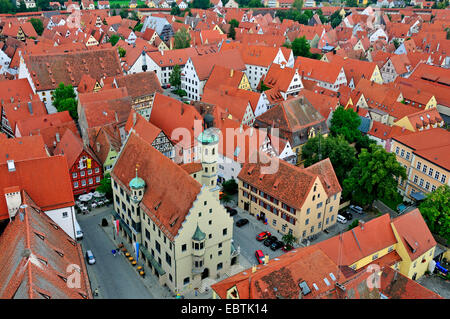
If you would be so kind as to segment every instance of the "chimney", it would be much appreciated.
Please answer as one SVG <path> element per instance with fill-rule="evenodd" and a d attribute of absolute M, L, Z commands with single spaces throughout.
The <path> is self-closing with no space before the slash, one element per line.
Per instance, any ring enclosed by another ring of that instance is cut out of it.
<path fill-rule="evenodd" d="M 232 68 L 230 71 L 230 77 L 233 77 L 234 73 L 234 71 Z"/>
<path fill-rule="evenodd" d="M 28 102 L 28 107 L 30 114 L 33 114 L 33 110 L 31 101 Z"/>
<path fill-rule="evenodd" d="M 136 112 L 133 112 L 133 128 L 135 126 L 137 119 L 137 117 Z"/>
<path fill-rule="evenodd" d="M 8 171 L 11 172 L 17 171 L 16 170 L 14 160 L 7 160 Z"/>
<path fill-rule="evenodd" d="M 58 143 L 60 142 L 60 136 L 58 132 L 57 132 L 55 136 L 57 144 Z"/>
<path fill-rule="evenodd" d="M 252 273 L 255 273 L 257 269 L 257 267 L 258 266 L 254 265 L 252 267 Z"/>
<path fill-rule="evenodd" d="M 264 265 L 267 265 L 269 261 L 269 255 L 265 255 L 264 258 Z"/>
<path fill-rule="evenodd" d="M 115 114 L 115 118 L 116 122 L 120 122 L 118 120 L 118 115 L 116 111 L 114 112 Z"/>
<path fill-rule="evenodd" d="M 365 229 L 364 228 L 364 223 L 365 225 L 364 221 L 360 220 L 358 222 L 359 227 L 360 225 L 361 230 Z"/>

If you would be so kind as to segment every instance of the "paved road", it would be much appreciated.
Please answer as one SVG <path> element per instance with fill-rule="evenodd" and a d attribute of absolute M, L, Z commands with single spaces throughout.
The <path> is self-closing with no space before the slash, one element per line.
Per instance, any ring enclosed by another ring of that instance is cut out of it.
<path fill-rule="evenodd" d="M 92 265 L 86 265 L 91 283 L 92 290 L 99 286 L 99 298 L 104 299 L 154 299 L 153 295 L 147 288 L 137 274 L 135 269 L 131 267 L 124 257 L 119 255 L 113 256 L 111 250 L 115 247 L 112 241 L 106 234 L 100 225 L 102 218 L 106 217 L 110 222 L 110 214 L 107 209 L 112 209 L 112 205 L 107 207 L 99 209 L 94 212 L 87 215 L 77 215 L 77 219 L 84 233 L 84 237 L 81 241 L 84 254 L 87 249 L 92 250 L 96 260 L 96 264 Z"/>
<path fill-rule="evenodd" d="M 263 231 L 269 231 L 280 240 L 282 236 L 275 230 L 272 227 L 265 225 L 260 221 L 256 220 L 256 218 L 243 211 L 237 208 L 238 214 L 234 216 L 233 238 L 235 246 L 240 246 L 240 253 L 239 262 L 244 268 L 248 268 L 257 263 L 255 255 L 255 251 L 260 249 L 265 255 L 269 255 L 269 260 L 278 257 L 284 253 L 281 249 L 273 251 L 268 247 L 264 246 L 263 243 L 256 240 L 256 236 Z M 236 227 L 235 222 L 240 219 L 245 218 L 249 220 L 249 223 L 241 227 Z"/>

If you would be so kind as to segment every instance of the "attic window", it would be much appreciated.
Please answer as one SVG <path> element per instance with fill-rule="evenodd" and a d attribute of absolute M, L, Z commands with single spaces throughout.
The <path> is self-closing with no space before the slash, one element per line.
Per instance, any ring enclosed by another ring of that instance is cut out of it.
<path fill-rule="evenodd" d="M 59 279 L 60 278 L 65 282 L 67 282 L 67 278 L 61 275 L 58 275 Z"/>
<path fill-rule="evenodd" d="M 57 230 L 59 229 L 59 226 L 53 223 L 49 223 Z"/>
<path fill-rule="evenodd" d="M 47 266 L 48 264 L 49 263 L 45 260 L 41 258 L 38 258 L 38 259 L 43 265 Z"/>
<path fill-rule="evenodd" d="M 47 299 L 51 299 L 51 296 L 48 295 L 42 292 L 38 291 L 37 291 L 43 298 Z"/>
<path fill-rule="evenodd" d="M 36 235 L 42 240 L 46 239 L 45 238 L 45 236 L 41 234 L 39 234 L 35 232 Z"/>
<path fill-rule="evenodd" d="M 64 253 L 60 252 L 62 251 L 55 250 L 55 251 L 60 257 L 64 257 Z"/>
<path fill-rule="evenodd" d="M 155 211 L 160 207 L 161 203 L 160 201 L 155 207 Z"/>
<path fill-rule="evenodd" d="M 74 241 L 70 239 L 66 239 L 74 246 L 77 246 L 77 243 Z"/>
<path fill-rule="evenodd" d="M 83 299 L 87 299 L 88 298 L 86 294 L 79 292 L 78 293 Z"/>

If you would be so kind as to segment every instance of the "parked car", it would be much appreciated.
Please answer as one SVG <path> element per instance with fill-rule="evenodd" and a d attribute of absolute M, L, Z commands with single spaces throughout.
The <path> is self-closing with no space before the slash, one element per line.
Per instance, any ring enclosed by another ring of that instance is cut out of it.
<path fill-rule="evenodd" d="M 276 240 L 276 241 L 271 244 L 270 249 L 274 251 L 279 249 L 280 248 L 284 246 L 284 243 L 281 241 Z"/>
<path fill-rule="evenodd" d="M 337 221 L 343 224 L 347 223 L 347 219 L 343 216 L 338 214 L 337 217 Z"/>
<path fill-rule="evenodd" d="M 270 247 L 273 243 L 273 242 L 277 241 L 277 238 L 274 236 L 270 236 L 266 238 L 263 243 L 264 245 L 265 246 Z"/>
<path fill-rule="evenodd" d="M 263 264 L 264 262 L 264 255 L 262 251 L 260 250 L 256 250 L 255 253 L 256 259 L 257 257 L 258 264 Z"/>
<path fill-rule="evenodd" d="M 249 222 L 248 219 L 247 219 L 243 218 L 245 219 L 240 219 L 236 222 L 236 226 L 239 227 L 241 227 L 245 225 Z"/>
<path fill-rule="evenodd" d="M 83 233 L 81 228 L 78 222 L 76 220 L 75 222 L 75 227 L 76 235 L 76 239 L 79 240 L 83 239 Z"/>
<path fill-rule="evenodd" d="M 361 214 L 363 213 L 363 209 L 359 206 L 351 205 L 349 206 L 350 210 L 351 210 L 357 213 Z"/>
<path fill-rule="evenodd" d="M 262 241 L 266 239 L 267 237 L 271 236 L 271 233 L 269 231 L 265 231 L 263 232 L 262 232 L 256 236 L 256 238 L 258 241 Z"/>
<path fill-rule="evenodd" d="M 230 216 L 238 215 L 236 214 L 238 213 L 236 209 L 232 209 L 229 211 L 227 212 L 231 215 Z"/>
<path fill-rule="evenodd" d="M 339 212 L 338 214 L 344 217 L 348 220 L 351 220 L 353 218 L 352 214 L 348 211 L 342 211 L 344 212 Z"/>
<path fill-rule="evenodd" d="M 87 250 L 86 253 L 86 259 L 88 263 L 88 264 L 93 265 L 91 264 L 95 264 L 96 261 L 94 256 L 91 250 Z"/>

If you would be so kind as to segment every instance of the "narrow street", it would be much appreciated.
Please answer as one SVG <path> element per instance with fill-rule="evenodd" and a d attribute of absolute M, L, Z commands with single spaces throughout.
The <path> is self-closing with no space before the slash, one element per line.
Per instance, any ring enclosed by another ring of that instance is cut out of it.
<path fill-rule="evenodd" d="M 96 263 L 92 265 L 86 264 L 93 292 L 98 286 L 99 292 L 99 296 L 93 298 L 108 299 L 151 299 L 156 298 L 144 284 L 134 268 L 133 269 L 123 255 L 119 255 L 113 256 L 112 252 L 114 245 L 112 241 L 107 235 L 101 225 L 102 218 L 106 218 L 109 222 L 111 220 L 109 210 L 112 210 L 112 205 L 96 209 L 86 215 L 77 214 L 77 219 L 81 227 L 85 237 L 80 241 L 84 255 L 86 250 L 92 250 L 96 260 Z"/>

